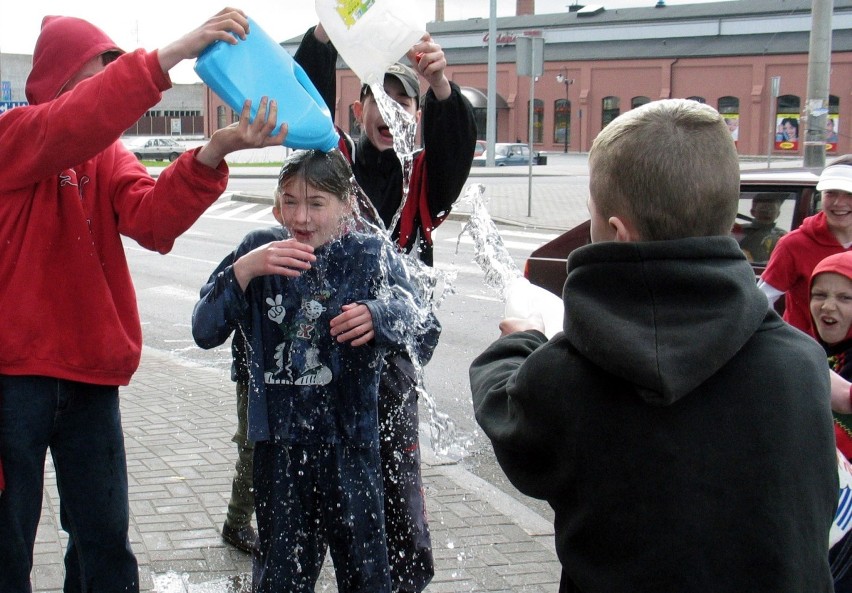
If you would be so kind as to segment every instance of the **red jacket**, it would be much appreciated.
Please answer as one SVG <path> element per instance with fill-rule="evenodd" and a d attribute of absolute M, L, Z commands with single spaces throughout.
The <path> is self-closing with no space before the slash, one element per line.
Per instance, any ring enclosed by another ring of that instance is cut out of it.
<path fill-rule="evenodd" d="M 837 240 L 828 228 L 824 212 L 820 212 L 805 219 L 800 227 L 781 238 L 772 253 L 761 279 L 773 287 L 785 293 L 785 304 L 784 319 L 793 326 L 813 336 L 809 306 L 810 296 L 809 292 L 811 275 L 816 265 L 826 257 L 846 250 Z"/>
<path fill-rule="evenodd" d="M 46 376 L 104 385 L 127 385 L 140 360 L 142 336 L 134 289 L 121 240 L 121 234 L 152 250 L 167 254 L 176 238 L 187 229 L 226 188 L 227 165 L 215 170 L 198 163 L 193 152 L 185 153 L 155 181 L 119 140 L 119 136 L 160 100 L 161 92 L 172 84 L 159 65 L 157 54 L 141 50 L 120 57 L 102 72 L 79 84 L 74 90 L 53 98 L 68 79 L 46 81 L 38 77 L 70 76 L 79 67 L 80 51 L 53 51 L 52 60 L 64 61 L 66 68 L 34 68 L 26 87 L 32 105 L 13 109 L 0 116 L 0 164 L 0 250 L 0 374 Z M 100 31 L 91 26 L 89 46 L 103 44 Z M 33 63 L 54 64 L 42 56 L 37 45 Z M 68 19 L 67 28 L 79 33 L 79 20 Z"/>

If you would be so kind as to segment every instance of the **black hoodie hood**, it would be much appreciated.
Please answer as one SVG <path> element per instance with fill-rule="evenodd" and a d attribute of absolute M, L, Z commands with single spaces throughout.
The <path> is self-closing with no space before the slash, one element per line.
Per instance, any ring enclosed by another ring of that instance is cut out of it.
<path fill-rule="evenodd" d="M 564 288 L 565 316 L 564 327 L 566 337 L 581 354 L 606 371 L 634 384 L 641 398 L 653 405 L 670 405 L 712 376 L 734 356 L 760 326 L 768 311 L 768 302 L 756 285 L 753 271 L 735 241 L 729 237 L 703 237 L 669 241 L 592 244 L 574 251 L 568 259 L 568 277 Z"/>

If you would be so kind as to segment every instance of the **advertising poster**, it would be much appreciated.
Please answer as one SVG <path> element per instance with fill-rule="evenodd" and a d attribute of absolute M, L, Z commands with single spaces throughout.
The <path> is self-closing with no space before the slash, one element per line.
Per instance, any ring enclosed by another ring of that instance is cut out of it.
<path fill-rule="evenodd" d="M 799 145 L 799 131 L 800 123 L 799 114 L 795 113 L 779 113 L 776 117 L 776 134 L 775 149 L 781 151 L 798 151 Z"/>
<path fill-rule="evenodd" d="M 735 113 L 723 113 L 723 118 L 731 134 L 731 136 L 735 143 L 736 144 L 738 140 L 739 122 L 739 114 Z"/>
<path fill-rule="evenodd" d="M 839 124 L 839 118 L 838 114 L 828 114 L 826 122 L 826 152 L 836 152 L 837 148 Z"/>

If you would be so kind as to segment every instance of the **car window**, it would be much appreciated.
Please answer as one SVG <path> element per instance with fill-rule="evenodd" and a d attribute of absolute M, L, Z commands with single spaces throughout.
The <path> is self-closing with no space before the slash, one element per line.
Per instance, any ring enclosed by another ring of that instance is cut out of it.
<path fill-rule="evenodd" d="M 495 153 L 496 155 L 507 156 L 509 151 L 509 147 L 505 146 L 496 146 L 495 149 Z"/>
<path fill-rule="evenodd" d="M 767 262 L 779 239 L 792 229 L 796 199 L 796 192 L 741 192 L 738 207 L 737 215 L 731 234 L 738 242 L 750 262 L 761 263 Z"/>

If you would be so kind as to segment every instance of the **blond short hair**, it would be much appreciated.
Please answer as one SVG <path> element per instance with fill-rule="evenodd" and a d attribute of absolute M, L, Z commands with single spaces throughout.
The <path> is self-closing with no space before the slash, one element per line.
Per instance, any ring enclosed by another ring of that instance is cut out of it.
<path fill-rule="evenodd" d="M 735 219 L 739 196 L 739 166 L 736 148 L 722 116 L 713 107 L 690 100 L 669 99 L 652 102 L 622 114 L 601 131 L 593 143 L 589 159 L 591 175 L 590 190 L 599 214 L 605 218 L 619 216 L 630 220 L 642 240 L 665 240 L 699 236 L 728 235 Z"/>

